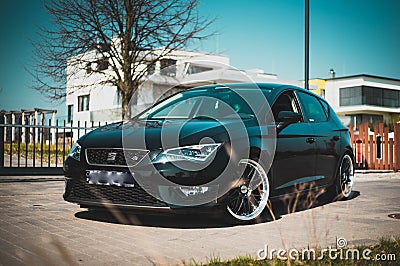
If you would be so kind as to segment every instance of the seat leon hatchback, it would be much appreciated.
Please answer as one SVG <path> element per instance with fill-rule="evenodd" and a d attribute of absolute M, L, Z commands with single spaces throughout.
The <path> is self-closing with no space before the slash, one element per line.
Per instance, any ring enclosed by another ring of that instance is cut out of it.
<path fill-rule="evenodd" d="M 64 164 L 66 180 L 64 199 L 86 208 L 109 207 L 121 209 L 126 208 L 132 211 L 168 212 L 210 212 L 239 222 L 256 220 L 266 213 L 269 201 L 302 192 L 327 191 L 346 200 L 352 192 L 354 173 L 354 160 L 349 131 L 341 122 L 326 100 L 304 89 L 289 85 L 256 83 L 252 84 L 217 84 L 190 89 L 173 95 L 155 104 L 141 113 L 124 121 L 100 127 L 79 138 L 73 146 Z"/>

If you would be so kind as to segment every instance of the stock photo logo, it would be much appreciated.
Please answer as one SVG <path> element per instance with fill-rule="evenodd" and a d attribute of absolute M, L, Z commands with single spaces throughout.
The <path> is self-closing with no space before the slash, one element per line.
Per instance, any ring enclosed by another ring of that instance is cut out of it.
<path fill-rule="evenodd" d="M 267 245 L 257 251 L 257 258 L 263 260 L 272 260 L 276 259 L 284 261 L 290 260 L 311 261 L 321 261 L 326 259 L 335 260 L 344 260 L 357 261 L 364 260 L 368 261 L 372 260 L 377 261 L 396 261 L 396 254 L 385 253 L 373 254 L 372 250 L 368 248 L 350 248 L 346 239 L 342 237 L 336 238 L 336 245 L 321 249 L 319 248 L 309 248 L 298 249 L 294 248 L 288 249 L 275 249 L 271 248 Z"/>

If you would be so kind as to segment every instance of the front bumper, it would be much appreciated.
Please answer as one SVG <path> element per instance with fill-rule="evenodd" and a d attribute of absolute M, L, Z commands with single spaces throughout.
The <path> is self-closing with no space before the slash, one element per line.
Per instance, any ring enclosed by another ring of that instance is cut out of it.
<path fill-rule="evenodd" d="M 79 204 L 83 207 L 111 207 L 135 209 L 142 210 L 188 212 L 203 209 L 205 210 L 211 208 L 224 206 L 226 196 L 219 196 L 219 190 L 218 186 L 192 186 L 188 185 L 162 186 L 148 186 L 144 187 L 134 179 L 133 183 L 130 187 L 110 185 L 89 184 L 87 174 L 89 170 L 95 170 L 108 171 L 111 173 L 119 173 L 130 174 L 129 168 L 119 168 L 117 169 L 109 167 L 102 168 L 89 166 L 68 157 L 64 165 L 64 172 L 66 177 L 65 190 L 63 197 L 66 201 Z M 204 204 L 198 205 L 192 203 L 197 199 L 204 196 L 215 199 Z M 135 171 L 135 175 L 148 174 L 148 169 Z M 172 204 L 168 202 L 183 202 L 183 204 Z M 197 173 L 191 173 L 193 176 Z M 202 194 L 207 193 L 207 195 Z"/>

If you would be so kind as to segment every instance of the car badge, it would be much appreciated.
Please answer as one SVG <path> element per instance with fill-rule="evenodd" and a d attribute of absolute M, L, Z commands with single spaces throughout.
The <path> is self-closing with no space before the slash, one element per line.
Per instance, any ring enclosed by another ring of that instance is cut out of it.
<path fill-rule="evenodd" d="M 107 161 L 115 161 L 117 153 L 115 152 L 111 152 L 109 153 L 108 153 L 107 157 Z"/>

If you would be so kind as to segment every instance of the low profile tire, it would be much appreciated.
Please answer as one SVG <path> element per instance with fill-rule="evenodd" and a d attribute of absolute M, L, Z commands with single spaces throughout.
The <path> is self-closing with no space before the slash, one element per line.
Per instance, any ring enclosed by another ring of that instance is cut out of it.
<path fill-rule="evenodd" d="M 263 212 L 267 205 L 269 196 L 270 188 L 267 173 L 262 165 L 254 159 L 241 159 L 238 164 L 241 171 L 241 176 L 240 181 L 237 186 L 230 191 L 226 207 L 228 220 L 229 222 L 238 223 L 247 223 L 261 219 Z"/>
<path fill-rule="evenodd" d="M 350 198 L 352 191 L 354 183 L 354 166 L 352 158 L 349 154 L 345 154 L 341 159 L 340 161 L 337 178 L 336 179 L 334 192 L 335 194 L 335 200 L 346 200 Z"/>

